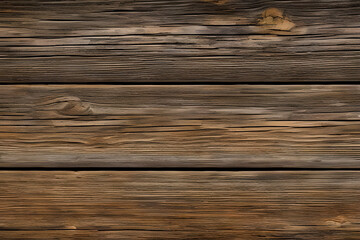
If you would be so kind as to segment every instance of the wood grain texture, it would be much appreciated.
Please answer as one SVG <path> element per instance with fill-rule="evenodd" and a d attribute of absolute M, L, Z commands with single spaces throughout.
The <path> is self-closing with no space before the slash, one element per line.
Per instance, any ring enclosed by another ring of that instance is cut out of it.
<path fill-rule="evenodd" d="M 360 172 L 355 171 L 299 172 L 176 172 L 120 172 L 116 171 L 96 172 L 80 172 L 62 171 L 46 172 L 0 171 L 0 235 L 2 240 L 12 236 L 25 236 L 25 239 L 33 239 L 45 234 L 50 238 L 76 236 L 91 240 L 93 236 L 99 236 L 103 239 L 258 239 L 356 239 L 360 232 L 360 206 L 358 202 L 360 195 Z"/>
<path fill-rule="evenodd" d="M 105 85 L 101 86 L 65 85 L 41 86 L 20 85 L 16 86 L 2 86 L 0 92 L 0 167 L 251 167 L 358 168 L 360 158 L 360 86 L 346 85 L 324 86 L 320 85 L 276 86 L 245 85 L 225 86 L 120 86 Z"/>
<path fill-rule="evenodd" d="M 127 0 L 108 1 L 90 0 L 79 1 L 73 0 L 60 1 L 46 0 L 0 1 L 0 83 L 66 82 L 70 83 L 109 82 L 249 82 L 358 81 L 360 60 L 360 2 L 352 0 L 335 1 L 331 0 L 282 1 L 266 0 L 241 1 L 237 0 L 222 1 L 180 0 L 139 1 Z M 284 10 L 287 17 L 296 26 L 289 31 L 274 31 L 257 25 L 262 12 L 269 7 L 276 7 Z"/>

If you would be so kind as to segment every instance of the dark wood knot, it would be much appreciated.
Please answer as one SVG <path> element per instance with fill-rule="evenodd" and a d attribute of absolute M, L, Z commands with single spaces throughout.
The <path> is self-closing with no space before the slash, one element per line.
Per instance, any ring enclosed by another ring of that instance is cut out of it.
<path fill-rule="evenodd" d="M 91 115 L 93 112 L 90 103 L 86 102 L 83 102 L 80 98 L 71 96 L 66 96 L 68 97 L 61 97 L 50 100 L 47 101 L 40 104 L 42 106 L 48 106 L 52 110 L 56 110 L 56 112 L 62 115 L 77 116 L 87 115 Z"/>

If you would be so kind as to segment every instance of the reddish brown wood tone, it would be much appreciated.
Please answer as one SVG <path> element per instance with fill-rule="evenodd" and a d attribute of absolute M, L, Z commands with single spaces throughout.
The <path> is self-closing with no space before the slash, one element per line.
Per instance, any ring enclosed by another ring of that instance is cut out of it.
<path fill-rule="evenodd" d="M 327 171 L 267 172 L 158 172 L 141 171 L 129 172 L 124 171 L 88 172 L 55 171 L 51 172 L 10 172 L 2 171 L 0 182 L 0 235 L 2 239 L 15 237 L 25 239 L 67 239 L 71 237 L 85 239 L 234 239 L 357 239 L 360 231 L 360 207 L 358 203 L 360 196 L 359 186 L 360 182 L 360 172 Z"/>

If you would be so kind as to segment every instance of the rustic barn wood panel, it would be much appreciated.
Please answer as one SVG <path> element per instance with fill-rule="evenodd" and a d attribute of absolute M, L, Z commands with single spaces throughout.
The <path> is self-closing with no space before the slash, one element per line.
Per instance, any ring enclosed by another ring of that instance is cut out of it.
<path fill-rule="evenodd" d="M 304 82 L 358 81 L 360 73 L 360 2 L 353 0 L 334 1 L 330 0 L 283 1 L 257 0 L 248 1 L 232 0 L 176 0 L 142 1 L 124 0 L 110 1 L 88 0 L 81 1 L 71 0 L 62 1 L 46 0 L 0 1 L 0 83 L 95 82 L 260 82 Z M 271 6 L 284 10 L 283 14 L 268 15 L 281 21 L 281 25 L 269 23 L 262 17 L 262 12 Z"/>
<path fill-rule="evenodd" d="M 240 172 L 218 172 L 214 171 L 200 172 L 116 171 L 81 172 L 63 171 L 0 171 L 0 238 L 4 239 L 14 235 L 14 231 L 19 231 L 15 236 L 26 239 L 37 239 L 37 236 L 58 237 L 76 236 L 93 239 L 98 236 L 104 239 L 179 239 L 357 239 L 360 233 L 360 207 L 358 203 L 360 196 L 360 171 L 330 171 Z"/>
<path fill-rule="evenodd" d="M 358 240 L 360 235 L 360 87 L 360 1 L 354 0 L 251 0 L 156 0 L 1 0 L 0 5 L 0 239 L 189 239 L 230 240 L 235 239 Z"/>
<path fill-rule="evenodd" d="M 354 168 L 359 167 L 360 153 L 360 86 L 344 85 L 323 85 L 269 86 L 264 85 L 212 86 L 117 86 L 110 85 L 96 86 L 75 85 L 24 86 L 2 86 L 0 90 L 0 167 L 262 167 L 281 167 Z"/>

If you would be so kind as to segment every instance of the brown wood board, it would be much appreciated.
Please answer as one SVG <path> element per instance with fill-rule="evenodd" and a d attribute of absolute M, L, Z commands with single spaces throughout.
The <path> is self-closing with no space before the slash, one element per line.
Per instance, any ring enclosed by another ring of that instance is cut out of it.
<path fill-rule="evenodd" d="M 165 171 L 161 172 L 145 171 L 124 172 L 114 171 L 99 172 L 45 171 L 0 171 L 0 233 L 1 239 L 24 236 L 25 239 L 43 238 L 44 234 L 50 239 L 68 239 L 69 236 L 93 240 L 97 236 L 105 239 L 281 239 L 357 239 L 360 232 L 360 207 L 358 203 L 360 178 L 359 171 L 332 171 L 240 172 L 191 172 Z"/>
<path fill-rule="evenodd" d="M 46 1 L 34 0 L 0 1 L 0 83 L 51 83 L 55 82 L 78 83 L 95 83 L 176 82 L 180 83 L 197 82 L 236 82 L 240 83 L 249 82 L 354 82 L 359 80 L 360 66 L 359 48 L 360 44 L 360 2 L 351 0 L 295 1 L 290 0 L 280 1 L 259 0 L 251 1 L 216 1 L 186 0 L 134 1 L 130 0 L 106 1 L 91 0 L 81 1 Z M 260 25 L 263 11 L 271 6 L 284 10 L 284 16 L 296 26 L 289 30 L 279 30 L 273 25 Z"/>
<path fill-rule="evenodd" d="M 360 148 L 360 90 L 358 86 L 348 85 L 313 85 L 277 86 L 255 85 L 215 86 L 125 86 L 103 85 L 99 86 L 73 85 L 65 85 L 40 86 L 23 85 L 19 86 L 1 86 L 0 91 L 0 167 L 142 167 L 146 168 L 177 167 L 264 168 L 268 167 L 295 168 L 359 168 Z"/>

